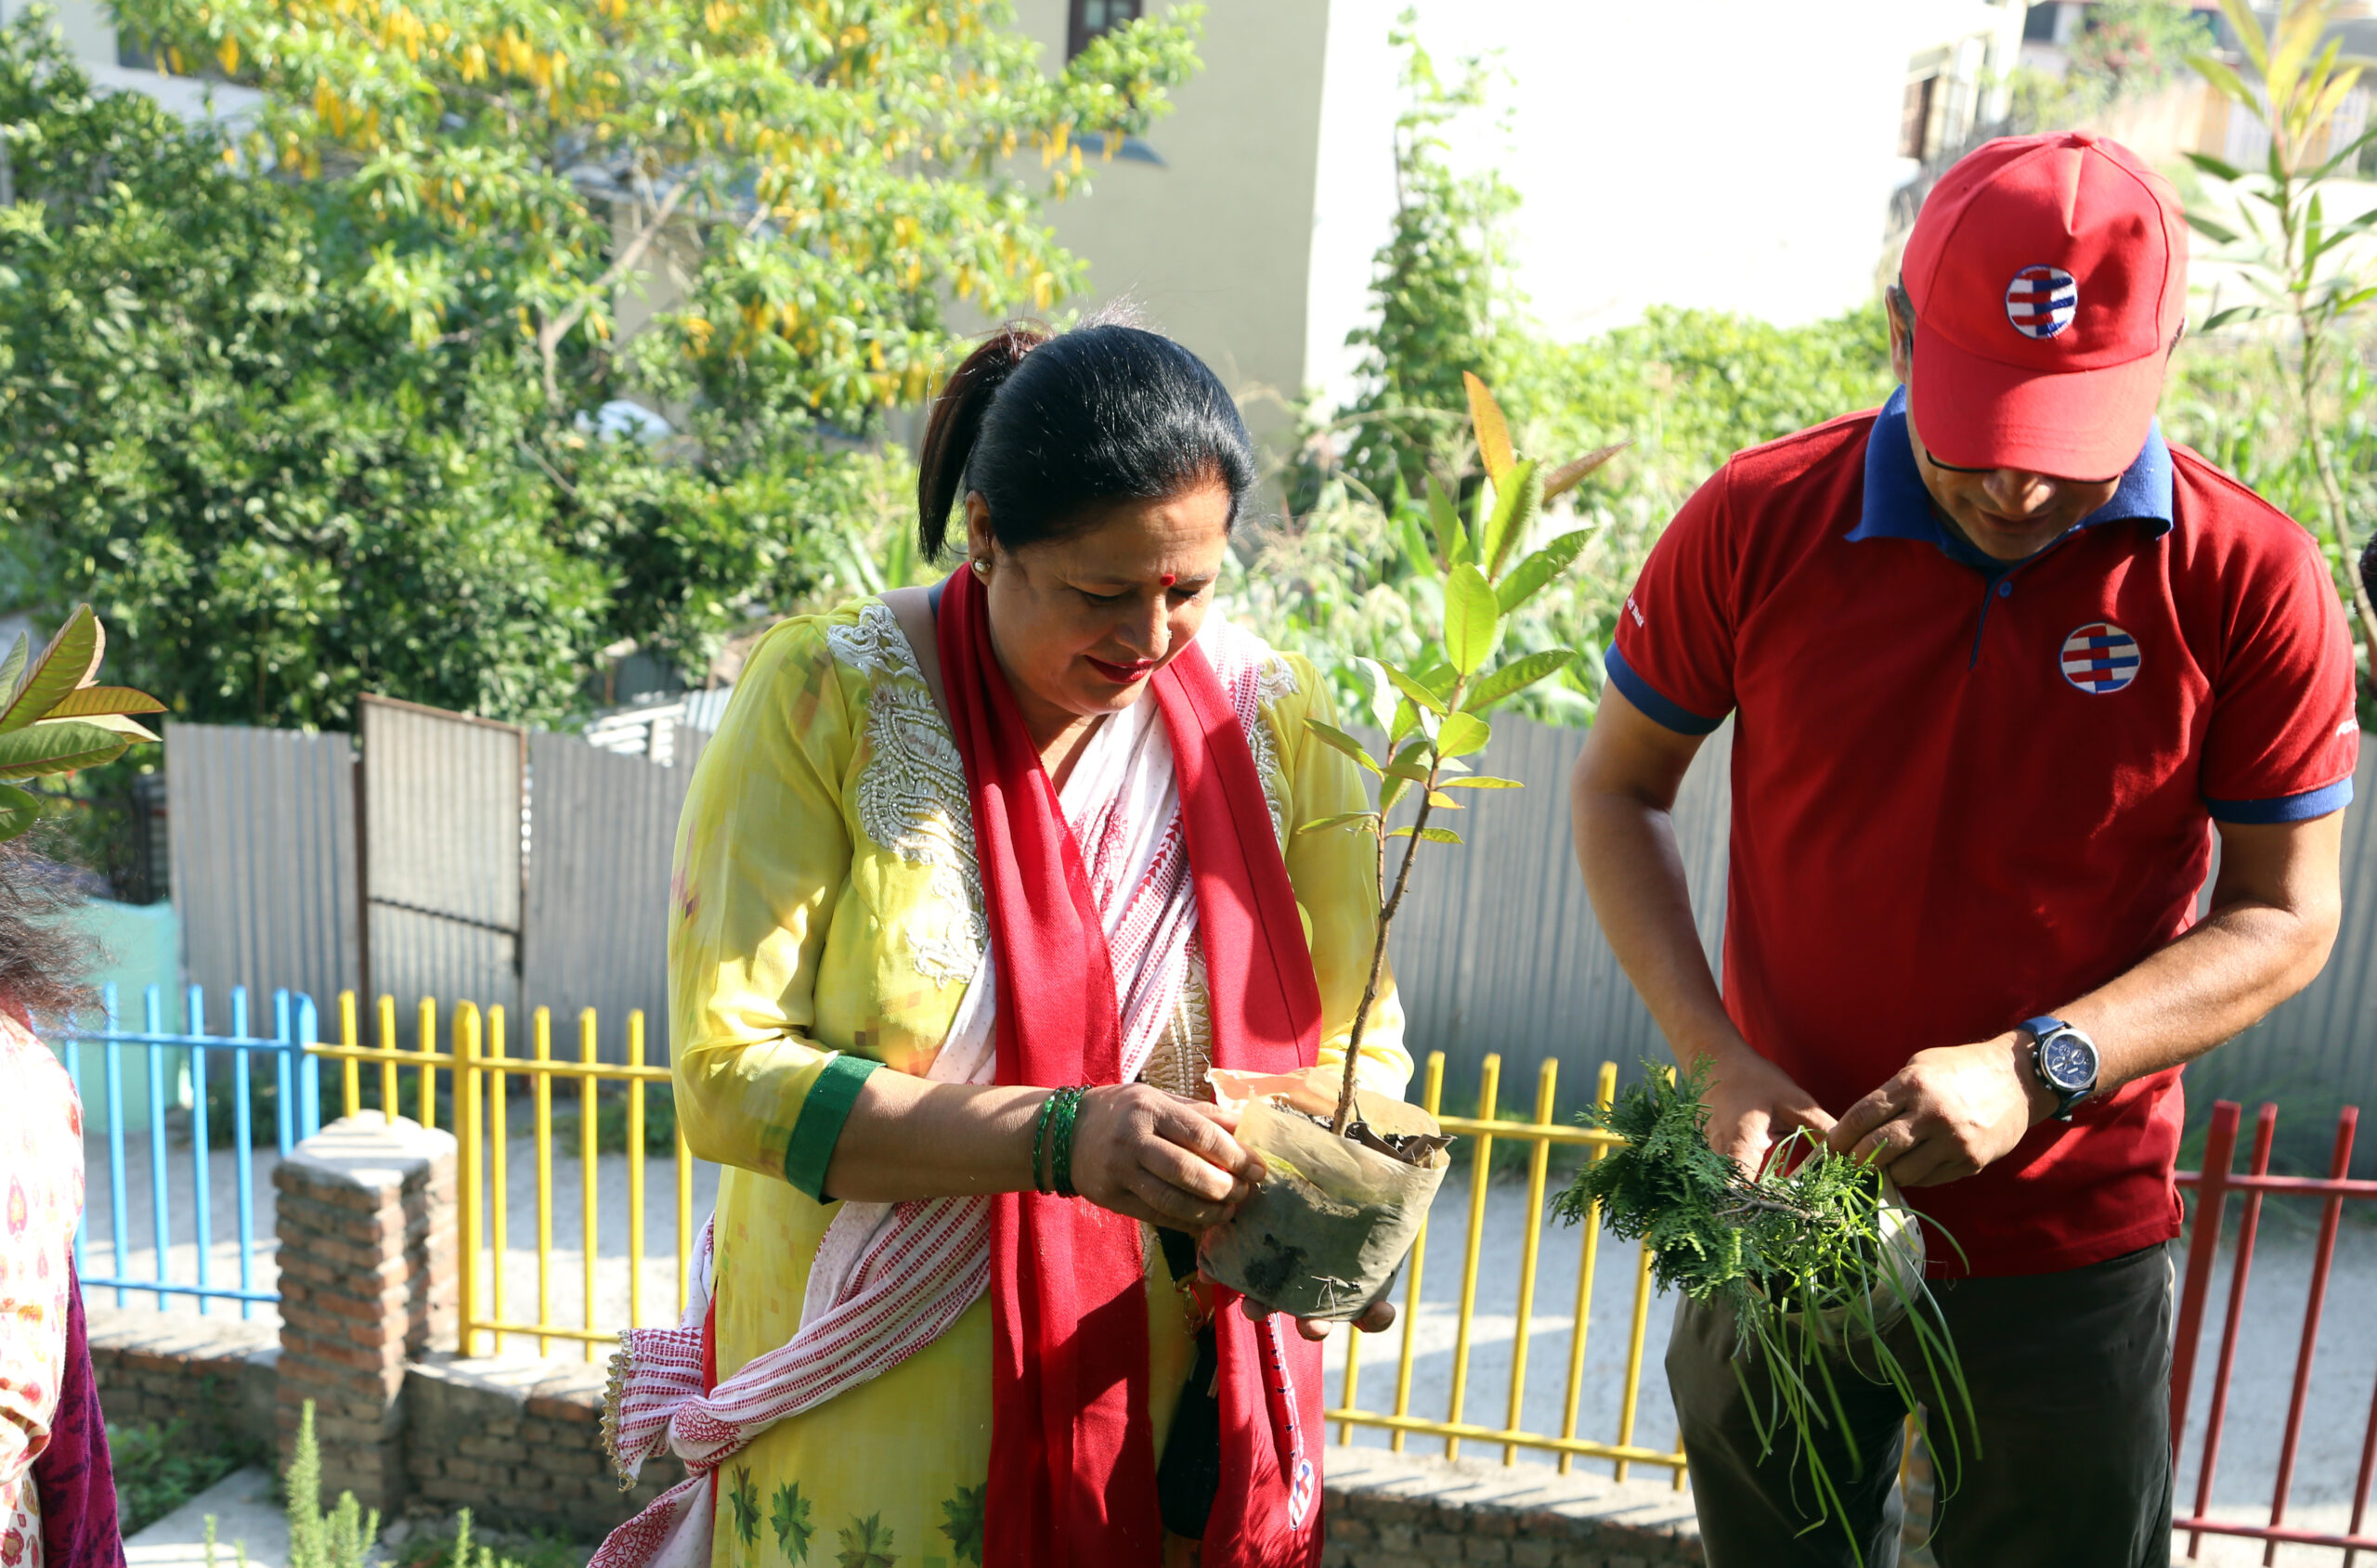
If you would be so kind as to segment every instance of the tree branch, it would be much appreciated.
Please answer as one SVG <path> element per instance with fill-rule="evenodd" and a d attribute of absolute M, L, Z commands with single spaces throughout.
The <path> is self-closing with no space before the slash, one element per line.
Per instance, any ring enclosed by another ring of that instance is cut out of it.
<path fill-rule="evenodd" d="M 637 266 L 691 189 L 691 179 L 681 178 L 663 198 L 651 218 L 618 253 L 613 263 L 578 301 L 539 327 L 537 344 L 542 360 L 545 390 L 549 404 L 560 402 L 556 365 L 559 343 L 586 314 L 594 299 L 606 292 Z"/>

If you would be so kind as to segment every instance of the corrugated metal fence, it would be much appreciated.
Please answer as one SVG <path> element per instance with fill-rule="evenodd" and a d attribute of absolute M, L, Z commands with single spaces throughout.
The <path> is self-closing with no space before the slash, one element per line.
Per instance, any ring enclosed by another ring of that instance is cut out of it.
<path fill-rule="evenodd" d="M 168 722 L 163 730 L 173 899 L 184 936 L 188 978 L 221 997 L 242 986 L 253 995 L 270 995 L 277 987 L 329 998 L 355 985 L 358 899 L 353 812 L 354 749 L 349 736 Z"/>

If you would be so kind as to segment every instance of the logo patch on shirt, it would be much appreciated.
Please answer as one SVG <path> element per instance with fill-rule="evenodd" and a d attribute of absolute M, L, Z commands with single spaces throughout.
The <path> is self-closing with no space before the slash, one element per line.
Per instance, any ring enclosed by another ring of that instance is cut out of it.
<path fill-rule="evenodd" d="M 2004 302 L 2009 323 L 2024 336 L 2037 341 L 2055 337 L 2071 326 L 2076 315 L 2077 289 L 2073 277 L 2062 269 L 2042 265 L 2022 268 L 2009 283 Z"/>
<path fill-rule="evenodd" d="M 2096 695 L 2121 691 L 2134 680 L 2141 665 L 2139 644 L 2125 629 L 2108 622 L 2096 622 L 2077 628 L 2063 641 L 2059 656 L 2061 672 L 2068 681 L 2080 690 Z"/>

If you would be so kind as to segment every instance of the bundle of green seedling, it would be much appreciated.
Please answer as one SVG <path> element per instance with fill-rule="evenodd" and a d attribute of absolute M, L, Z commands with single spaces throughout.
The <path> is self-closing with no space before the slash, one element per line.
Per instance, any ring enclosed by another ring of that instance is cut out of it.
<path fill-rule="evenodd" d="M 1846 1379 L 1888 1385 L 1922 1425 L 1946 1497 L 1962 1465 L 1964 1432 L 1979 1448 L 1968 1393 L 1947 1326 L 1924 1282 L 1924 1232 L 1880 1172 L 1799 1131 L 1779 1141 L 1756 1173 L 1708 1145 L 1705 1064 L 1682 1079 L 1654 1067 L 1610 1105 L 1584 1112 L 1579 1121 L 1617 1138 L 1553 1200 L 1553 1212 L 1567 1224 L 1600 1222 L 1617 1238 L 1646 1246 L 1657 1286 L 1728 1312 L 1735 1325 L 1735 1368 L 1765 1452 L 1784 1447 L 1794 1458 L 1794 1486 L 1808 1484 L 1811 1531 L 1836 1520 L 1848 1528 L 1835 1471 L 1818 1434 L 1829 1429 L 1854 1470 L 1866 1464 L 1841 1395 Z M 1747 1374 L 1753 1362 L 1765 1372 L 1759 1388 Z"/>

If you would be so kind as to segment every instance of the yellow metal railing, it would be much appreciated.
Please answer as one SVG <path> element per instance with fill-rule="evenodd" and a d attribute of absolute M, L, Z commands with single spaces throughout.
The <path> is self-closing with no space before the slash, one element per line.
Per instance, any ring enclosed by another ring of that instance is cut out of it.
<path fill-rule="evenodd" d="M 588 1360 L 622 1328 L 643 1323 L 646 1084 L 669 1082 L 668 1069 L 646 1065 L 643 1015 L 628 1016 L 623 1066 L 600 1062 L 598 1017 L 591 1008 L 578 1016 L 577 1060 L 555 1059 L 548 1009 L 534 1011 L 529 1056 L 508 1054 L 504 1009 L 461 1003 L 450 1016 L 450 1050 L 438 1051 L 438 1004 L 420 1001 L 412 1049 L 399 1044 L 394 999 L 377 1000 L 377 1044 L 361 1044 L 357 999 L 341 996 L 339 1044 L 316 1047 L 317 1055 L 342 1060 L 345 1114 L 360 1109 L 361 1074 L 367 1064 L 378 1070 L 382 1106 L 400 1106 L 399 1073 L 417 1074 L 416 1121 L 436 1125 L 440 1072 L 452 1094 L 459 1152 L 461 1342 L 465 1354 L 502 1346 L 506 1336 L 577 1341 Z M 1578 1435 L 1601 1233 L 1597 1211 L 1576 1228 L 1578 1241 L 1560 1431 L 1540 1432 L 1523 1426 L 1534 1310 L 1542 1267 L 1543 1215 L 1553 1147 L 1581 1147 L 1586 1160 L 1599 1160 L 1614 1137 L 1554 1121 L 1559 1062 L 1547 1057 L 1538 1068 L 1531 1121 L 1499 1119 L 1500 1057 L 1487 1056 L 1480 1072 L 1476 1117 L 1437 1116 L 1446 1130 L 1462 1136 L 1469 1174 L 1449 1393 L 1442 1419 L 1412 1411 L 1420 1320 L 1446 1309 L 1422 1300 L 1430 1231 L 1423 1224 L 1409 1262 L 1390 1409 L 1361 1406 L 1362 1335 L 1347 1335 L 1341 1406 L 1325 1411 L 1343 1440 L 1355 1426 L 1384 1429 L 1397 1452 L 1413 1434 L 1440 1440 L 1448 1458 L 1466 1443 L 1497 1445 L 1506 1465 L 1523 1449 L 1552 1453 L 1565 1473 L 1578 1458 L 1609 1462 L 1619 1480 L 1635 1465 L 1665 1466 L 1682 1488 L 1683 1454 L 1638 1444 L 1635 1432 L 1652 1289 L 1647 1250 L 1637 1256 L 1617 1430 L 1608 1442 Z M 1465 1419 L 1473 1334 L 1495 1145 L 1527 1144 L 1525 1212 L 1533 1219 L 1521 1238 L 1510 1375 L 1499 1426 Z M 605 1080 L 625 1085 L 628 1288 L 627 1322 L 604 1322 L 597 1304 L 598 1085 Z M 577 1080 L 582 1308 L 575 1324 L 556 1322 L 552 1097 L 555 1079 Z M 526 1078 L 533 1109 L 536 1302 L 531 1319 L 508 1311 L 504 1263 L 511 1251 L 508 1090 L 513 1078 Z M 692 1164 L 681 1125 L 675 1145 L 675 1321 L 688 1296 L 693 1229 Z M 1446 1059 L 1433 1052 L 1424 1065 L 1422 1106 L 1439 1114 Z M 1616 1064 L 1601 1064 L 1596 1100 L 1607 1106 L 1616 1093 Z"/>
<path fill-rule="evenodd" d="M 646 1085 L 670 1082 L 669 1069 L 646 1065 L 644 1018 L 640 1010 L 627 1017 L 624 1066 L 599 1060 L 600 1021 L 591 1007 L 578 1016 L 577 1060 L 553 1057 L 550 1010 L 539 1006 L 532 1015 L 530 1056 L 507 1052 L 505 1009 L 461 1003 L 452 1012 L 450 1050 L 438 1051 L 437 1004 L 426 997 L 419 1003 L 414 1048 L 399 1045 L 394 998 L 377 1001 L 378 1043 L 362 1045 L 356 996 L 341 995 L 339 1044 L 314 1047 L 315 1054 L 342 1061 L 344 1114 L 361 1109 L 361 1069 L 370 1062 L 380 1073 L 381 1106 L 400 1108 L 399 1073 L 417 1074 L 416 1121 L 436 1126 L 440 1073 L 452 1096 L 458 1149 L 460 1345 L 464 1354 L 502 1348 L 506 1336 L 534 1337 L 542 1354 L 553 1339 L 578 1342 L 588 1361 L 623 1328 L 644 1323 Z M 624 1084 L 627 1198 L 627 1323 L 604 1323 L 597 1303 L 601 1199 L 598 1087 L 604 1080 Z M 555 1321 L 552 1092 L 555 1078 L 578 1081 L 581 1312 L 576 1324 Z M 509 1089 L 514 1077 L 526 1078 L 533 1109 L 537 1302 L 532 1322 L 507 1312 L 505 1262 L 510 1253 Z M 691 1157 L 680 1126 L 674 1150 L 676 1292 L 672 1324 L 684 1308 L 690 1284 L 693 1191 Z"/>
<path fill-rule="evenodd" d="M 1412 1414 L 1411 1390 L 1421 1317 L 1429 1228 L 1423 1224 L 1409 1262 L 1391 1410 L 1364 1409 L 1359 1395 L 1363 1335 L 1347 1336 L 1342 1405 L 1326 1412 L 1344 1442 L 1353 1425 L 1384 1428 L 1397 1452 L 1412 1433 L 1442 1439 L 1444 1455 L 1456 1458 L 1464 1441 L 1500 1445 L 1502 1463 L 1514 1464 L 1520 1448 L 1552 1452 L 1565 1473 L 1578 1458 L 1611 1461 L 1618 1480 L 1635 1464 L 1668 1466 L 1679 1491 L 1684 1484 L 1683 1451 L 1661 1451 L 1637 1444 L 1634 1433 L 1652 1290 L 1648 1251 L 1641 1251 L 1637 1268 L 1617 1432 L 1609 1443 L 1577 1435 L 1600 1232 L 1597 1208 L 1577 1228 L 1580 1238 L 1561 1431 L 1556 1435 L 1523 1428 L 1531 1319 L 1538 1283 L 1550 1159 L 1553 1145 L 1584 1146 L 1588 1160 L 1601 1159 L 1614 1136 L 1553 1121 L 1559 1062 L 1547 1057 L 1539 1066 L 1532 1121 L 1513 1122 L 1497 1118 L 1501 1058 L 1489 1054 L 1481 1066 L 1476 1117 L 1440 1115 L 1445 1059 L 1439 1051 L 1426 1058 L 1421 1104 L 1448 1131 L 1468 1140 L 1468 1208 L 1448 1409 L 1441 1420 Z M 1500 1140 L 1529 1143 L 1525 1212 L 1531 1221 L 1522 1238 L 1512 1357 L 1503 1423 L 1499 1427 L 1463 1419 L 1493 1147 Z M 1617 1065 L 1603 1063 L 1595 1095 L 1602 1106 L 1610 1104 L 1616 1090 Z"/>

